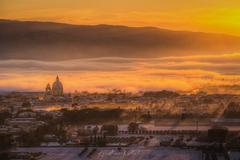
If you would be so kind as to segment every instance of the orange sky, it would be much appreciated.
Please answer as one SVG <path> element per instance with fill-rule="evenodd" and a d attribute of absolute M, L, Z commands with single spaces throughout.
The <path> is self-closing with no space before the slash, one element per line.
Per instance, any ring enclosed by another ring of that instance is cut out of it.
<path fill-rule="evenodd" d="M 177 30 L 184 30 L 208 32 L 213 32 L 230 34 L 235 35 L 240 35 L 240 0 L 161 0 L 86 0 L 0 0 L 0 18 L 5 19 L 31 20 L 44 21 L 52 21 L 79 24 L 116 24 L 132 26 L 152 26 L 172 29 Z"/>
<path fill-rule="evenodd" d="M 130 91 L 171 89 L 176 90 L 184 90 L 193 91 L 200 88 L 207 90 L 209 86 L 213 89 L 220 89 L 225 92 L 225 87 L 221 88 L 217 86 L 230 86 L 231 93 L 240 93 L 240 53 L 228 54 L 215 56 L 213 55 L 204 55 L 185 57 L 168 57 L 153 59 L 145 59 L 103 58 L 99 60 L 93 59 L 84 59 L 56 62 L 51 62 L 24 60 L 0 60 L 0 90 L 25 90 L 44 91 L 46 83 L 52 83 L 55 79 L 56 74 L 59 74 L 64 86 L 65 92 L 72 92 L 76 89 L 80 91 L 105 91 L 115 88 Z M 7 19 L 60 22 L 76 24 L 106 24 L 136 26 L 151 26 L 176 30 L 182 30 L 221 33 L 240 36 L 240 0 L 0 0 L 0 19 Z M 217 93 L 222 91 L 216 90 Z"/>

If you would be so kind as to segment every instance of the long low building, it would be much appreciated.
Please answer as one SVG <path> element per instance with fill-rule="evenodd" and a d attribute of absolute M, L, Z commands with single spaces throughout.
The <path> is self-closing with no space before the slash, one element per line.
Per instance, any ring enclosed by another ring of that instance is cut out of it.
<path fill-rule="evenodd" d="M 147 131 L 152 130 L 156 131 L 173 130 L 177 130 L 175 131 L 184 130 L 193 130 L 206 131 L 212 127 L 212 125 L 197 126 L 191 125 L 187 126 L 175 125 L 177 126 L 172 125 L 166 126 L 157 126 L 153 124 L 140 124 L 142 125 L 138 126 L 144 130 L 149 130 Z M 229 129 L 231 131 L 240 131 L 240 126 L 236 126 L 238 125 L 234 126 L 223 126 Z M 118 125 L 118 130 L 121 131 L 128 131 L 128 125 Z"/>
<path fill-rule="evenodd" d="M 212 120 L 213 123 L 218 125 L 222 125 L 235 126 L 240 126 L 240 119 L 227 119 L 223 118 L 225 119 L 216 119 Z"/>
<path fill-rule="evenodd" d="M 37 121 L 36 118 L 9 118 L 11 119 L 7 119 L 5 122 L 5 126 L 6 125 L 11 127 L 20 128 L 25 131 L 33 130 L 40 126 L 44 125 L 46 123 L 42 121 Z"/>
<path fill-rule="evenodd" d="M 19 134 L 22 130 L 20 128 L 16 128 L 9 126 L 0 126 L 0 134 L 8 134 L 15 135 Z"/>

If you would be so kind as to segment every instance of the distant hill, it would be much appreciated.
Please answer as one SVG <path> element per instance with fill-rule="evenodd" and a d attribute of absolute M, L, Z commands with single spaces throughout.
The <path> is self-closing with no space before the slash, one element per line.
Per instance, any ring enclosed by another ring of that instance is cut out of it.
<path fill-rule="evenodd" d="M 240 51 L 240 37 L 217 34 L 188 32 L 184 31 L 174 31 L 150 27 L 130 27 L 122 26 L 100 25 L 91 26 L 87 25 L 73 25 L 57 23 L 43 22 L 28 22 L 4 20 L 0 20 L 0 59 L 27 59 L 50 60 L 62 60 L 78 58 L 111 57 L 138 57 L 147 58 L 152 57 L 173 56 L 216 53 L 217 54 L 229 52 L 236 52 Z"/>

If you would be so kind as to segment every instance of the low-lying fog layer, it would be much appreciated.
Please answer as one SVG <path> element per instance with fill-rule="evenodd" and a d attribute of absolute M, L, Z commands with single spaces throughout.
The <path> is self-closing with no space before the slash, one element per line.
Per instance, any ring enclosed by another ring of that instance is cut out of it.
<path fill-rule="evenodd" d="M 220 92 L 237 93 L 237 90 L 240 89 L 240 53 L 233 53 L 235 54 L 189 56 L 173 57 L 151 58 L 147 59 L 141 58 L 131 58 L 109 57 L 98 58 L 80 59 L 61 61 L 49 61 L 27 60 L 0 60 L 0 90 L 33 90 L 35 91 L 44 90 L 46 84 L 54 81 L 56 75 L 59 74 L 60 77 L 64 85 L 64 89 L 68 92 L 76 90 L 83 91 L 83 90 L 94 91 L 106 91 L 115 88 L 124 89 L 128 91 L 149 90 L 159 90 L 164 89 L 190 91 L 201 89 L 206 91 L 215 92 Z"/>

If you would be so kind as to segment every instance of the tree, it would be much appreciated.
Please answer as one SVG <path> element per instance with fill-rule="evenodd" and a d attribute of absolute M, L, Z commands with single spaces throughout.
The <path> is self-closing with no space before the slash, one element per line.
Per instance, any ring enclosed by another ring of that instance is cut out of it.
<path fill-rule="evenodd" d="M 135 132 L 139 130 L 139 124 L 133 122 L 131 123 L 130 123 L 128 127 L 128 131 L 131 133 Z"/>
<path fill-rule="evenodd" d="M 6 119 L 11 117 L 11 114 L 8 112 L 0 112 L 0 125 L 4 124 L 4 123 Z"/>
<path fill-rule="evenodd" d="M 11 140 L 11 135 L 7 134 L 0 134 L 0 151 L 6 150 L 10 149 L 12 145 Z"/>
<path fill-rule="evenodd" d="M 228 133 L 228 129 L 224 127 L 219 126 L 216 126 L 212 127 L 212 128 L 208 130 L 208 137 L 210 141 L 212 141 L 222 143 L 224 142 Z"/>

